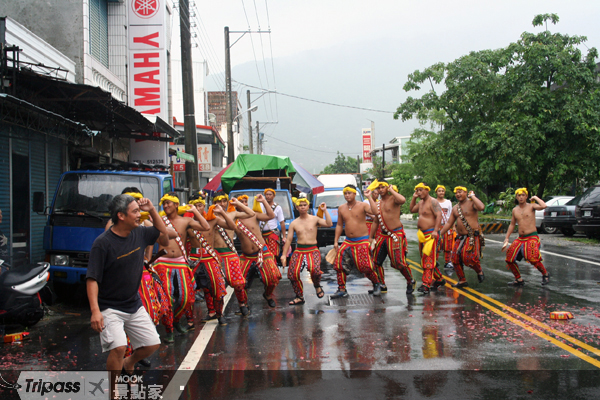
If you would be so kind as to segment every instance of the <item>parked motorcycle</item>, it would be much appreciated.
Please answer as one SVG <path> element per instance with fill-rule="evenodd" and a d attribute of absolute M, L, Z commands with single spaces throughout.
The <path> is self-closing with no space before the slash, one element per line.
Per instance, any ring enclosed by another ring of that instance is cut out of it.
<path fill-rule="evenodd" d="M 0 260 L 0 308 L 0 321 L 10 322 L 15 322 L 29 327 L 37 323 L 44 315 L 44 311 L 42 305 L 42 298 L 40 293 L 45 287 L 49 278 L 50 263 L 42 262 L 36 264 L 25 265 L 14 268 L 9 267 L 3 260 Z"/>

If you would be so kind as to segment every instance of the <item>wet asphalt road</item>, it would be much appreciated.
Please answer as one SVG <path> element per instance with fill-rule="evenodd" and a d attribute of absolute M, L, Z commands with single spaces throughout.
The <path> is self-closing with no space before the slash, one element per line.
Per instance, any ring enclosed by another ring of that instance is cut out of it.
<path fill-rule="evenodd" d="M 557 397 L 592 398 L 600 396 L 600 249 L 596 246 L 549 244 L 544 243 L 541 250 L 573 258 L 543 253 L 544 263 L 551 275 L 551 284 L 541 287 L 541 274 L 529 264 L 519 263 L 526 287 L 514 289 L 505 284 L 514 278 L 506 268 L 500 247 L 504 235 L 489 235 L 482 263 L 487 279 L 478 284 L 475 272 L 466 268 L 469 289 L 455 290 L 448 285 L 428 295 L 406 296 L 406 280 L 386 262 L 386 281 L 389 291 L 379 298 L 366 295 L 371 283 L 355 271 L 348 278 L 349 299 L 339 304 L 328 299 L 337 289 L 335 271 L 323 260 L 325 299 L 317 299 L 308 274 L 303 273 L 306 305 L 288 306 L 295 294 L 285 276 L 275 293 L 277 308 L 270 309 L 262 297 L 262 285 L 257 280 L 249 291 L 251 313 L 246 319 L 236 315 L 237 301 L 232 295 L 226 310 L 228 325 L 220 326 L 197 324 L 196 330 L 186 334 L 176 334 L 176 344 L 162 346 L 151 358 L 152 365 L 145 378 L 163 384 L 168 398 L 197 399 L 207 394 L 212 398 L 267 398 L 315 396 L 329 398 L 365 397 L 450 398 L 553 398 Z M 31 339 L 22 343 L 3 346 L 0 374 L 10 377 L 20 370 L 103 370 L 106 356 L 101 353 L 98 336 L 89 328 L 89 311 L 85 303 L 68 303 L 53 308 L 55 312 L 30 329 Z M 415 228 L 407 226 L 411 267 L 415 279 L 421 280 Z M 576 318 L 569 321 L 549 320 L 550 311 L 571 311 Z M 197 321 L 205 312 L 205 303 L 196 303 Z M 445 270 L 450 282 L 457 277 L 451 270 Z M 191 352 L 190 347 L 205 344 Z M 185 370 L 176 373 L 183 362 Z M 323 258 L 330 248 L 323 248 Z"/>

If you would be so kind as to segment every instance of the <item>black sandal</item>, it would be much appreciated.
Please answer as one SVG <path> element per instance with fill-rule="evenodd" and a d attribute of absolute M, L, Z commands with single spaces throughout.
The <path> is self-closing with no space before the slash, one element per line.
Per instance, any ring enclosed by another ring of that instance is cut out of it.
<path fill-rule="evenodd" d="M 520 280 L 515 280 L 507 283 L 509 284 L 507 285 L 511 286 L 515 286 L 515 287 L 519 286 L 523 286 L 525 285 L 525 281 L 524 280 L 518 281 Z"/>
<path fill-rule="evenodd" d="M 316 294 L 318 298 L 323 298 L 325 294 L 324 291 L 323 287 L 321 286 L 319 286 L 315 288 L 316 290 L 320 289 L 320 292 L 318 291 L 317 290 Z"/>
<path fill-rule="evenodd" d="M 264 293 L 263 292 L 263 297 L 267 302 L 269 306 L 269 307 L 274 308 L 276 307 L 276 305 L 275 301 L 271 298 L 272 299 L 267 298 L 266 294 Z"/>
<path fill-rule="evenodd" d="M 301 305 L 305 304 L 305 300 L 303 298 L 296 296 L 297 297 L 293 300 L 289 302 L 289 305 Z"/>

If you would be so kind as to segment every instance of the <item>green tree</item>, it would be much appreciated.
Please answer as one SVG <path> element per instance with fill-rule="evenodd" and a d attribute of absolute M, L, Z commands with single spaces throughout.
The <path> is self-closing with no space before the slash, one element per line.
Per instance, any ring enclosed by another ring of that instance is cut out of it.
<path fill-rule="evenodd" d="M 383 161 L 382 157 L 377 156 L 373 156 L 372 161 L 373 167 L 366 170 L 366 173 L 372 177 L 380 180 L 391 176 L 393 171 L 398 165 L 390 162 L 385 163 L 385 172 L 383 168 Z M 384 178 L 384 171 L 386 176 Z"/>
<path fill-rule="evenodd" d="M 428 161 L 421 161 L 428 158 L 435 161 L 445 177 L 452 177 L 452 182 L 462 182 L 482 188 L 501 183 L 535 188 L 537 196 L 542 197 L 547 187 L 569 187 L 574 181 L 596 182 L 600 175 L 600 159 L 597 155 L 600 148 L 600 84 L 597 79 L 596 66 L 597 50 L 591 47 L 584 56 L 579 48 L 587 39 L 582 36 L 570 36 L 546 31 L 536 34 L 524 32 L 518 41 L 500 49 L 473 52 L 447 64 L 439 63 L 420 71 L 410 74 L 404 87 L 405 91 L 420 90 L 423 84 L 431 85 L 431 90 L 420 98 L 409 98 L 399 106 L 393 118 L 405 121 L 415 117 L 420 121 L 434 121 L 439 131 L 420 129 L 412 136 L 420 142 L 413 149 L 411 159 L 417 166 Z M 533 26 L 559 22 L 556 14 L 536 15 Z M 444 85 L 443 93 L 437 93 L 434 85 Z"/>
<path fill-rule="evenodd" d="M 334 163 L 327 165 L 320 174 L 331 174 L 354 173 L 359 173 L 359 160 L 355 158 L 345 156 L 338 151 Z"/>

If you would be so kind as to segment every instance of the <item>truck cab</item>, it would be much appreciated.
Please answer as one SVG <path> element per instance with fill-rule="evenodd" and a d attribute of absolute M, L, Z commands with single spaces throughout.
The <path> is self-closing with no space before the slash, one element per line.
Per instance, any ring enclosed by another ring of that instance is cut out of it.
<path fill-rule="evenodd" d="M 44 232 L 44 248 L 46 252 L 46 261 L 50 262 L 50 274 L 55 286 L 83 283 L 86 276 L 90 250 L 95 239 L 105 230 L 105 226 L 110 218 L 108 207 L 113 197 L 120 194 L 125 187 L 135 187 L 141 190 L 145 197 L 150 199 L 157 209 L 160 198 L 165 194 L 173 190 L 173 179 L 164 168 L 149 168 L 145 170 L 78 170 L 63 173 L 58 184 L 50 209 Z"/>

